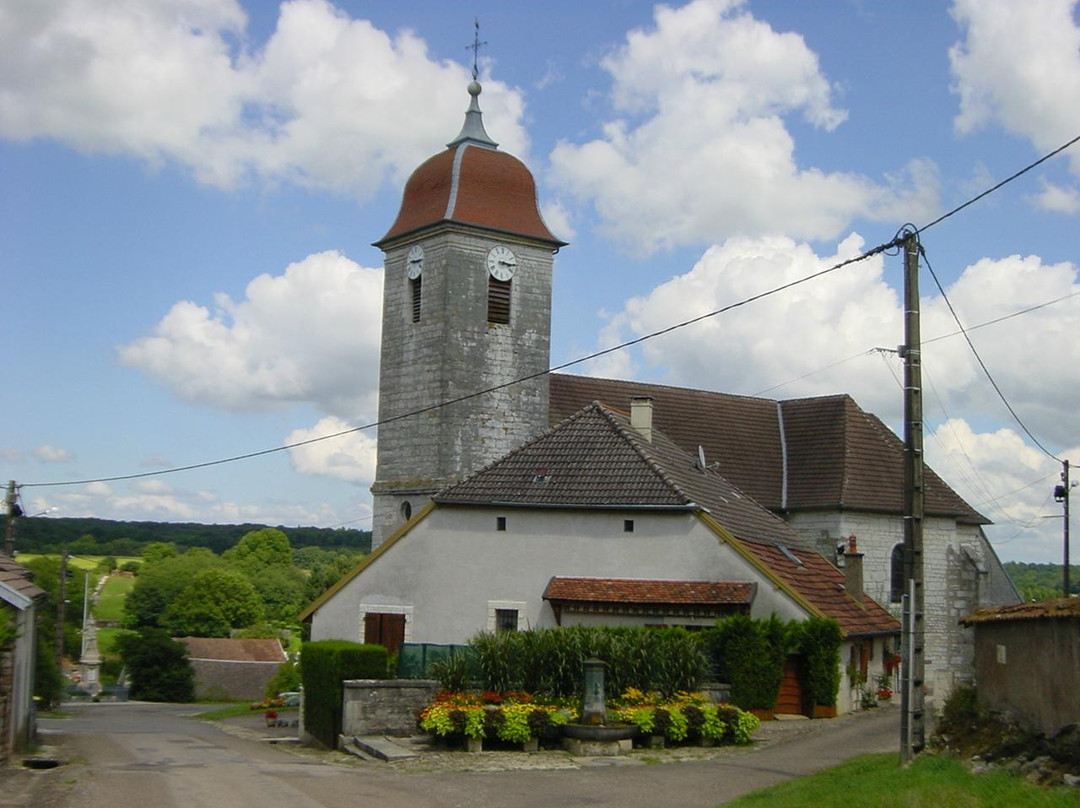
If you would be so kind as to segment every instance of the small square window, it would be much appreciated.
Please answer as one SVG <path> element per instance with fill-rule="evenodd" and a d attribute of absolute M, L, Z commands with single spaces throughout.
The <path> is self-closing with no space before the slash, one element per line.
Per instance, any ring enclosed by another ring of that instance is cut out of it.
<path fill-rule="evenodd" d="M 496 632 L 514 631 L 518 631 L 519 615 L 517 609 L 495 609 L 496 628 Z"/>
<path fill-rule="evenodd" d="M 635 529 L 634 520 L 628 519 L 624 521 L 624 532 L 629 533 L 633 533 Z"/>
<path fill-rule="evenodd" d="M 496 531 L 506 531 L 507 527 L 507 521 L 505 516 L 498 516 L 496 519 Z"/>

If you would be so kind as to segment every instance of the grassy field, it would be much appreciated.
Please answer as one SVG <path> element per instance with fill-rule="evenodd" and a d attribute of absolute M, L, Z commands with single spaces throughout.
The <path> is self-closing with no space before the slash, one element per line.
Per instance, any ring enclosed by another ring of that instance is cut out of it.
<path fill-rule="evenodd" d="M 99 620 L 110 621 L 120 621 L 123 616 L 123 610 L 125 598 L 135 585 L 135 578 L 131 577 L 113 575 L 108 578 L 100 594 L 94 610 L 95 617 Z"/>
<path fill-rule="evenodd" d="M 920 756 L 909 769 L 901 769 L 897 753 L 862 756 L 834 768 L 753 793 L 724 804 L 726 808 L 748 808 L 760 806 L 771 808 L 820 808 L 824 806 L 855 806 L 865 808 L 1079 808 L 1080 798 L 1075 789 L 1039 787 L 1001 772 L 976 776 L 968 773 L 961 762 L 952 758 L 930 755 Z"/>
<path fill-rule="evenodd" d="M 97 630 L 97 640 L 99 652 L 104 656 L 115 656 L 119 653 L 116 647 L 116 637 L 125 630 L 122 629 L 104 628 Z"/>
<path fill-rule="evenodd" d="M 93 572 L 98 566 L 104 557 L 100 556 L 69 556 L 68 564 L 70 568 L 80 570 L 84 572 Z M 23 563 L 37 558 L 46 557 L 59 558 L 58 554 L 45 554 L 19 553 L 18 560 Z M 117 565 L 130 561 L 142 562 L 141 557 L 116 557 Z"/>

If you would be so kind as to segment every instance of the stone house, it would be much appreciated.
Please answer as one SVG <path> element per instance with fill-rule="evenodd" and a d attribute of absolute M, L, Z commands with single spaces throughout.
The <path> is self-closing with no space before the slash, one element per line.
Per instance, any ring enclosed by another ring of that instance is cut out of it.
<path fill-rule="evenodd" d="M 288 657 L 277 639 L 245 639 L 184 637 L 177 640 L 185 645 L 189 662 L 195 672 L 195 699 L 262 701 L 265 688 Z"/>
<path fill-rule="evenodd" d="M 37 631 L 36 627 L 37 605 L 45 596 L 46 592 L 32 582 L 29 570 L 5 556 L 0 555 L 0 603 L 10 617 L 16 636 L 7 648 L 0 648 L 0 762 L 7 760 L 12 754 L 24 750 L 32 740 L 34 707 L 33 702 Z"/>
<path fill-rule="evenodd" d="M 853 659 L 871 674 L 881 671 L 887 651 L 895 648 L 900 623 L 863 591 L 855 569 L 862 558 L 852 554 L 846 576 L 790 527 L 651 426 L 651 403 L 638 401 L 632 415 L 594 403 L 498 461 L 444 490 L 303 613 L 313 640 L 336 638 L 393 645 L 396 641 L 461 645 L 478 632 L 589 624 L 704 627 L 735 611 L 796 621 L 813 616 L 838 619 L 845 635 L 844 662 Z M 778 709 L 796 714 L 809 711 L 802 699 L 796 661 L 792 659 L 787 682 L 794 692 Z M 838 709 L 851 709 L 851 688 L 842 686 Z"/>
<path fill-rule="evenodd" d="M 985 709 L 1010 715 L 1028 728 L 1050 736 L 1066 725 L 1080 723 L 1080 598 L 1073 597 L 980 610 L 960 621 L 974 630 L 975 659 L 974 663 L 979 705 Z"/>

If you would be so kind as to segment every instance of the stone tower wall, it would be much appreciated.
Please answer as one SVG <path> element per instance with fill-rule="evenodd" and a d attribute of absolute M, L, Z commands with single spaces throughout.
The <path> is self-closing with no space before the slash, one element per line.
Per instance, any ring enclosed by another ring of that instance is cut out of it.
<path fill-rule="evenodd" d="M 402 504 L 408 501 L 412 514 L 417 513 L 437 490 L 490 463 L 548 427 L 547 376 L 444 407 L 438 404 L 548 370 L 550 353 L 552 246 L 451 224 L 436 231 L 389 246 L 386 256 L 380 378 L 380 422 L 431 407 L 427 412 L 382 425 L 379 431 L 377 479 L 372 488 L 374 498 L 373 547 L 403 523 Z M 487 323 L 488 274 L 485 262 L 489 249 L 498 243 L 512 247 L 519 262 L 511 285 L 510 324 Z M 412 291 L 405 272 L 405 255 L 412 244 L 422 244 L 425 255 L 420 322 L 412 322 Z"/>

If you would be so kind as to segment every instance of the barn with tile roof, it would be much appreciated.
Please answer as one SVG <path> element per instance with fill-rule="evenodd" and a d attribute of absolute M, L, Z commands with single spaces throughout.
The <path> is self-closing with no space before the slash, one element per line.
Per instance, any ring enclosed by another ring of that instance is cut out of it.
<path fill-rule="evenodd" d="M 400 642 L 463 643 L 479 631 L 592 624 L 703 627 L 733 613 L 798 620 L 813 616 L 835 618 L 845 633 L 846 656 L 878 667 L 895 644 L 900 623 L 784 522 L 650 425 L 651 405 L 639 401 L 631 414 L 593 402 L 542 435 L 435 496 L 433 504 L 415 516 L 305 612 L 313 639 L 337 638 L 384 641 L 368 634 L 374 619 L 400 625 Z M 839 707 L 850 708 L 850 689 L 843 688 Z M 800 713 L 806 708 L 797 697 L 787 708 Z"/>

